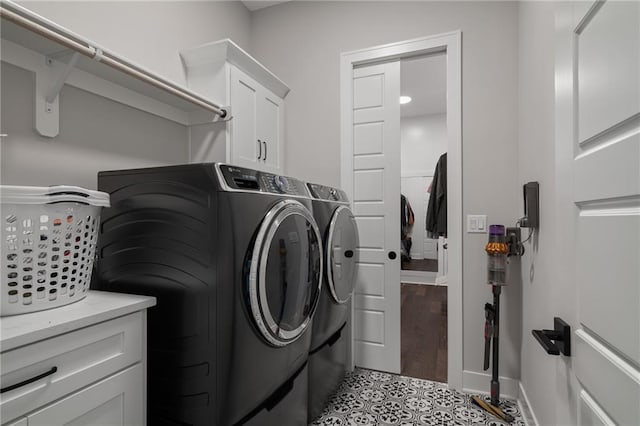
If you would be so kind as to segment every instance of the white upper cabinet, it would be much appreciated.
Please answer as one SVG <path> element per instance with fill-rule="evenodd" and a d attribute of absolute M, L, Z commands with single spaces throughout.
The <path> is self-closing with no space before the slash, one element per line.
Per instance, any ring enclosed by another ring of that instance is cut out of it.
<path fill-rule="evenodd" d="M 225 39 L 190 49 L 181 53 L 188 84 L 191 89 L 205 96 L 209 96 L 221 102 L 233 117 L 230 121 L 195 125 L 191 127 L 190 142 L 190 162 L 221 161 L 236 165 L 281 174 L 283 170 L 284 130 L 284 99 L 289 91 L 288 87 L 272 73 L 229 39 Z"/>

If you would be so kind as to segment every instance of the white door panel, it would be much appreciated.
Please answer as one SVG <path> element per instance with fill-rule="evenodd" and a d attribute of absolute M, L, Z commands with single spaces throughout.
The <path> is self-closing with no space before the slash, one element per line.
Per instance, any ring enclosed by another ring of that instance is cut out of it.
<path fill-rule="evenodd" d="M 577 31 L 578 87 L 579 140 L 583 141 L 606 130 L 640 112 L 640 50 L 637 45 L 640 38 L 640 1 L 605 3 L 591 18 L 584 21 Z"/>
<path fill-rule="evenodd" d="M 586 426 L 615 426 L 615 424 L 605 412 L 602 409 L 591 397 L 586 391 L 582 390 L 580 394 L 579 407 L 579 416 L 582 420 L 581 425 Z"/>
<path fill-rule="evenodd" d="M 361 314 L 357 317 L 356 328 L 356 339 L 370 344 L 379 345 L 383 345 L 385 341 L 384 336 L 384 312 L 359 308 Z"/>
<path fill-rule="evenodd" d="M 362 295 L 380 297 L 384 297 L 384 286 L 385 264 L 360 262 L 358 264 L 358 278 L 356 292 Z"/>
<path fill-rule="evenodd" d="M 384 202 L 384 182 L 385 176 L 384 169 L 378 169 L 376 170 L 358 170 L 354 171 L 354 201 L 359 202 Z"/>
<path fill-rule="evenodd" d="M 379 154 L 383 154 L 383 133 L 384 125 L 380 122 L 375 122 L 373 123 L 365 123 L 354 126 L 354 155 Z"/>
<path fill-rule="evenodd" d="M 576 282 L 580 284 L 579 299 L 579 308 L 580 320 L 590 331 L 599 336 L 626 356 L 640 364 L 640 334 L 637 327 L 631 327 L 625 325 L 640 324 L 640 273 L 638 253 L 640 253 L 640 222 L 637 215 L 610 215 L 605 209 L 602 216 L 597 212 L 581 212 L 577 225 Z"/>
<path fill-rule="evenodd" d="M 640 170 L 638 166 L 640 158 L 640 134 L 638 130 L 640 126 L 640 116 L 635 122 L 635 134 L 629 131 L 624 135 L 608 135 L 605 141 L 597 145 L 594 149 L 589 147 L 583 148 L 583 152 L 575 162 L 574 173 L 574 181 L 580 183 L 575 189 L 576 202 L 585 201 L 631 196 L 640 192 Z M 615 167 L 600 167 L 601 163 L 614 166 Z"/>
<path fill-rule="evenodd" d="M 575 372 L 581 384 L 591 396 L 598 406 L 602 407 L 618 425 L 637 425 L 640 418 L 640 375 L 634 367 L 609 349 L 608 345 L 604 345 L 585 330 L 579 330 L 575 335 L 574 355 L 575 359 Z"/>
<path fill-rule="evenodd" d="M 353 115 L 354 119 L 353 136 L 354 143 L 353 174 L 353 209 L 360 235 L 358 278 L 355 289 L 354 306 L 355 362 L 357 366 L 400 373 L 400 264 L 399 260 L 400 230 L 400 149 L 399 145 L 400 129 L 399 91 L 400 64 L 397 62 L 361 67 L 354 70 Z M 396 253 L 395 259 L 390 259 L 388 255 L 392 251 Z"/>
<path fill-rule="evenodd" d="M 568 378 L 557 389 L 557 423 L 639 425 L 640 421 L 640 106 L 640 2 L 596 2 L 587 7 L 579 2 L 558 4 L 558 31 L 556 50 L 556 144 L 558 211 L 558 246 L 564 258 L 558 260 L 558 311 L 566 315 L 572 326 L 572 361 L 558 363 L 558 377 Z"/>
<path fill-rule="evenodd" d="M 385 245 L 385 220 L 384 216 L 379 216 L 375 217 L 369 216 L 360 216 L 355 218 L 359 231 L 360 236 L 359 249 L 364 250 L 378 250 L 384 253 Z M 377 257 L 381 256 L 381 254 L 376 252 L 371 254 Z"/>

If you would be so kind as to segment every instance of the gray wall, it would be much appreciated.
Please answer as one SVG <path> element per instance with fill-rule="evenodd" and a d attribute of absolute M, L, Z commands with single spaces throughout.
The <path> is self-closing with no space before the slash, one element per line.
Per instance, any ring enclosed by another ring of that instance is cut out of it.
<path fill-rule="evenodd" d="M 19 1 L 23 6 L 91 40 L 105 48 L 115 52 L 173 81 L 184 84 L 185 80 L 178 51 L 205 43 L 225 38 L 231 38 L 243 48 L 248 48 L 250 36 L 250 13 L 240 1 Z"/>
<path fill-rule="evenodd" d="M 24 70 L 2 63 L 2 113 L 0 119 L 1 132 L 10 136 L 2 139 L 0 149 L 2 166 L 0 176 L 3 184 L 28 185 L 73 184 L 92 188 L 96 187 L 96 173 L 100 170 L 182 163 L 187 162 L 187 129 L 183 126 L 65 85 L 60 95 L 60 135 L 52 139 L 40 137 L 33 129 L 33 75 Z M 230 37 L 244 47 L 248 47 L 250 18 L 248 10 L 238 2 L 34 2 L 22 2 L 24 6 L 132 61 L 179 83 L 184 83 L 184 76 L 178 52 L 182 49 L 218 39 Z"/>
<path fill-rule="evenodd" d="M 526 252 L 522 260 L 523 303 L 522 346 L 522 384 L 540 425 L 556 424 L 554 392 L 548 389 L 555 383 L 556 359 L 546 354 L 530 333 L 532 329 L 551 328 L 554 315 L 552 295 L 556 292 L 553 287 L 558 284 L 552 275 L 554 265 L 557 260 L 554 243 L 556 229 L 555 210 L 554 95 L 554 4 L 549 2 L 524 2 L 519 5 L 519 152 L 518 164 L 519 168 L 518 178 L 519 182 L 540 181 L 540 231 L 526 247 Z"/>
<path fill-rule="evenodd" d="M 2 165 L 0 179 L 3 184 L 46 186 L 54 184 L 77 185 L 92 189 L 96 188 L 96 172 L 102 170 L 172 164 L 187 161 L 187 129 L 183 126 L 91 94 L 70 86 L 65 86 L 60 95 L 60 134 L 55 138 L 40 137 L 33 129 L 34 117 L 34 86 L 32 73 L 3 62 L 1 70 L 1 132 L 9 135 L 1 141 Z"/>
<path fill-rule="evenodd" d="M 286 3 L 252 13 L 251 53 L 291 87 L 287 100 L 286 139 L 287 143 L 286 160 L 288 174 L 331 185 L 340 185 L 340 147 L 339 60 L 341 52 L 462 29 L 463 99 L 463 214 L 487 214 L 490 222 L 512 224 L 517 217 L 520 197 L 517 169 L 518 12 L 517 4 L 509 2 L 311 2 Z M 482 372 L 484 301 L 490 301 L 490 289 L 485 283 L 485 234 L 464 234 L 464 355 L 464 369 L 475 372 Z M 520 378 L 521 288 L 517 285 L 506 289 L 503 298 L 504 330 L 502 344 L 501 374 L 516 379 Z"/>

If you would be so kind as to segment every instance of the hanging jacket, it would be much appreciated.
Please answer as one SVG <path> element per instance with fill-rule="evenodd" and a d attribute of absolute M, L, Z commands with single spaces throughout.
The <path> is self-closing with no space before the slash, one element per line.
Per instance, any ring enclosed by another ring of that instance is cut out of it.
<path fill-rule="evenodd" d="M 431 184 L 431 189 L 426 218 L 426 229 L 428 238 L 437 238 L 441 236 L 447 237 L 447 155 L 445 152 L 439 159 L 435 168 L 433 180 Z"/>
<path fill-rule="evenodd" d="M 405 196 L 401 194 L 401 239 L 405 239 L 410 229 L 413 225 L 415 221 L 414 213 L 408 200 Z"/>

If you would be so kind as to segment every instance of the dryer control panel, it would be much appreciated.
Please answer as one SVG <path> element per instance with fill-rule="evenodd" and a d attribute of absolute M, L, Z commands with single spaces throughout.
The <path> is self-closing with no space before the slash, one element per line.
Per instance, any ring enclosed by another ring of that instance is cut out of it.
<path fill-rule="evenodd" d="M 339 189 L 326 186 L 318 184 L 308 183 L 307 184 L 310 192 L 313 198 L 331 201 L 342 202 L 348 203 L 349 201 L 347 197 L 345 192 Z"/>
<path fill-rule="evenodd" d="M 293 178 L 235 166 L 227 165 L 218 165 L 227 187 L 236 190 L 251 191 L 298 196 L 309 197 L 305 184 L 300 180 Z"/>

